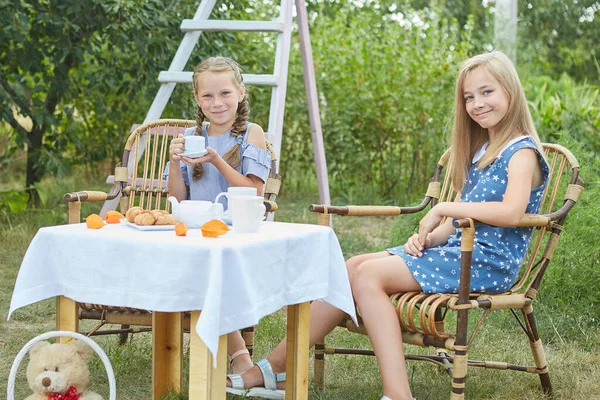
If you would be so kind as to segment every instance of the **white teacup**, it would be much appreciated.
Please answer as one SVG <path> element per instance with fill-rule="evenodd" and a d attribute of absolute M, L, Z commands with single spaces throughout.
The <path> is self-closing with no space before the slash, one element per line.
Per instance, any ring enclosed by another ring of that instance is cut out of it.
<path fill-rule="evenodd" d="M 228 201 L 227 202 L 227 208 L 229 208 L 231 204 L 231 199 L 236 196 L 257 196 L 257 189 L 254 187 L 229 187 L 227 192 L 222 192 L 217 195 L 215 199 L 215 203 L 219 203 L 219 201 L 222 197 L 226 197 Z"/>
<path fill-rule="evenodd" d="M 264 216 L 266 209 L 263 203 L 264 198 L 260 196 L 252 196 L 240 195 L 231 198 L 230 213 L 234 232 L 241 233 L 254 233 L 258 231 L 261 222 Z"/>
<path fill-rule="evenodd" d="M 184 147 L 185 153 L 199 153 L 205 151 L 205 138 L 202 136 L 192 135 L 188 135 L 190 136 L 185 136 L 184 141 Z"/>

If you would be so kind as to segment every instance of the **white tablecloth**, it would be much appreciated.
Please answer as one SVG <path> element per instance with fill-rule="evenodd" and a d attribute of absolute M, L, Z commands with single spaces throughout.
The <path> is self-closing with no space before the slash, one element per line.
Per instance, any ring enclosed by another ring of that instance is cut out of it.
<path fill-rule="evenodd" d="M 178 238 L 173 231 L 141 231 L 125 225 L 108 225 L 98 230 L 88 229 L 84 223 L 41 228 L 32 241 L 22 262 L 12 296 L 9 315 L 16 309 L 50 297 L 63 295 L 79 302 L 139 308 L 167 312 L 202 310 L 196 330 L 211 352 L 216 354 L 219 335 L 257 324 L 260 318 L 288 305 L 319 299 L 323 299 L 356 319 L 350 288 L 342 252 L 335 234 L 330 228 L 317 225 L 263 222 L 257 234 L 237 234 L 231 231 L 218 238 L 203 238 L 199 229 L 189 231 L 187 236 Z"/>

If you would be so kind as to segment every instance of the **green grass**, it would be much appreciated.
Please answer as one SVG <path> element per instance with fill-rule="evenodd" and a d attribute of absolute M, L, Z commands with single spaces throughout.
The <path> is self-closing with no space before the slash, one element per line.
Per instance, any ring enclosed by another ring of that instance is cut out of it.
<path fill-rule="evenodd" d="M 49 194 L 46 208 L 27 212 L 18 215 L 6 214 L 0 226 L 2 241 L 0 248 L 0 372 L 0 393 L 5 393 L 8 373 L 15 356 L 27 341 L 39 334 L 54 329 L 55 304 L 53 298 L 16 310 L 10 321 L 5 322 L 12 291 L 19 267 L 28 245 L 39 227 L 66 222 L 66 207 L 60 200 L 61 194 L 82 187 L 76 183 L 86 180 L 100 182 L 86 189 L 107 189 L 96 173 L 80 171 L 65 179 L 46 180 L 43 184 Z M 585 308 L 573 307 L 572 303 L 555 307 L 544 302 L 537 310 L 552 380 L 558 399 L 600 399 L 600 336 L 597 323 L 591 325 L 589 319 L 570 319 L 575 313 L 586 314 Z M 151 395 L 151 339 L 148 333 L 133 335 L 127 345 L 119 346 L 115 336 L 94 337 L 109 356 L 116 375 L 119 400 L 149 399 Z M 325 390 L 321 392 L 311 386 L 309 399 L 379 399 L 382 389 L 377 364 L 373 357 L 336 355 L 327 357 Z M 502 361 L 518 364 L 532 364 L 528 342 L 510 314 L 495 312 L 490 316 L 487 323 L 479 334 L 469 355 L 472 359 Z M 468 399 L 543 399 L 537 376 L 519 372 L 487 370 L 479 368 L 469 368 L 466 395 Z M 346 257 L 363 252 L 380 250 L 391 244 L 390 237 L 400 236 L 399 231 L 410 229 L 410 224 L 397 224 L 391 218 L 336 218 L 333 223 Z M 437 367 L 428 363 L 408 362 L 411 389 L 418 400 L 450 398 L 451 379 Z M 316 215 L 308 212 L 306 207 L 311 203 L 318 203 L 318 195 L 296 195 L 283 191 L 278 201 L 280 209 L 277 213 L 277 220 L 316 224 Z M 263 319 L 256 328 L 255 361 L 267 355 L 285 334 L 285 313 L 280 311 Z M 367 336 L 352 334 L 337 328 L 328 339 L 328 344 L 343 347 L 370 347 Z M 91 389 L 108 398 L 108 383 L 101 361 L 97 358 L 91 363 L 92 377 Z M 26 358 L 19 371 L 16 399 L 21 399 L 31 394 L 24 377 Z M 183 395 L 172 394 L 166 397 L 171 400 L 186 398 L 187 380 L 185 376 Z M 2 182 L 0 190 L 18 187 L 17 182 Z M 407 353 L 430 351 L 407 345 Z M 82 215 L 97 211 L 99 207 L 85 206 Z M 89 320 L 82 323 L 82 330 L 88 330 L 95 325 Z M 568 335 L 560 335 L 566 323 L 573 327 Z M 187 355 L 183 362 L 187 369 Z M 597 293 L 597 288 L 586 288 Z"/>

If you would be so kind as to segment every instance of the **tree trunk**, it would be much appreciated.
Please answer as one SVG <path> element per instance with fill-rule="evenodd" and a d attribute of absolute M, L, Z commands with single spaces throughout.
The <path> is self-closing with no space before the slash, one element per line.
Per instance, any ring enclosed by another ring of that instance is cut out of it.
<path fill-rule="evenodd" d="M 513 62 L 516 66 L 517 56 L 517 20 L 518 8 L 517 6 L 518 0 L 496 0 L 496 8 L 494 32 L 494 43 L 496 48 L 504 52 Z"/>
<path fill-rule="evenodd" d="M 39 163 L 42 148 L 43 128 L 42 126 L 34 125 L 29 135 L 30 143 L 27 150 L 26 182 L 26 191 L 29 196 L 29 206 L 39 206 L 40 200 L 38 193 L 34 186 L 37 182 L 41 181 L 43 175 L 43 171 Z"/>
<path fill-rule="evenodd" d="M 51 123 L 47 120 L 40 125 L 35 124 L 28 136 L 29 140 L 27 155 L 26 190 L 29 195 L 29 206 L 38 206 L 40 203 L 39 195 L 33 185 L 41 180 L 45 172 L 39 163 L 42 153 L 42 146 L 44 133 L 51 128 Z M 68 87 L 68 72 L 77 64 L 77 60 L 73 53 L 69 53 L 65 57 L 64 61 L 59 65 L 54 68 L 54 78 L 50 85 L 46 99 L 43 107 L 48 115 L 53 115 L 60 100 Z"/>

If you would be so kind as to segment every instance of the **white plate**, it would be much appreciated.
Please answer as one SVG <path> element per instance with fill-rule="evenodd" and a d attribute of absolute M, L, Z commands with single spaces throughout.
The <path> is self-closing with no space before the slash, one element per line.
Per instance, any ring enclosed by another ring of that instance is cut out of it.
<path fill-rule="evenodd" d="M 180 152 L 180 156 L 184 156 L 190 158 L 198 158 L 203 156 L 207 154 L 209 152 L 205 149 L 204 151 L 198 152 L 191 152 L 185 153 L 187 152 L 181 153 Z"/>
<path fill-rule="evenodd" d="M 139 230 L 146 231 L 157 231 L 174 230 L 175 225 L 151 225 L 143 226 L 128 222 L 126 219 L 121 219 L 120 223 L 134 228 Z"/>

